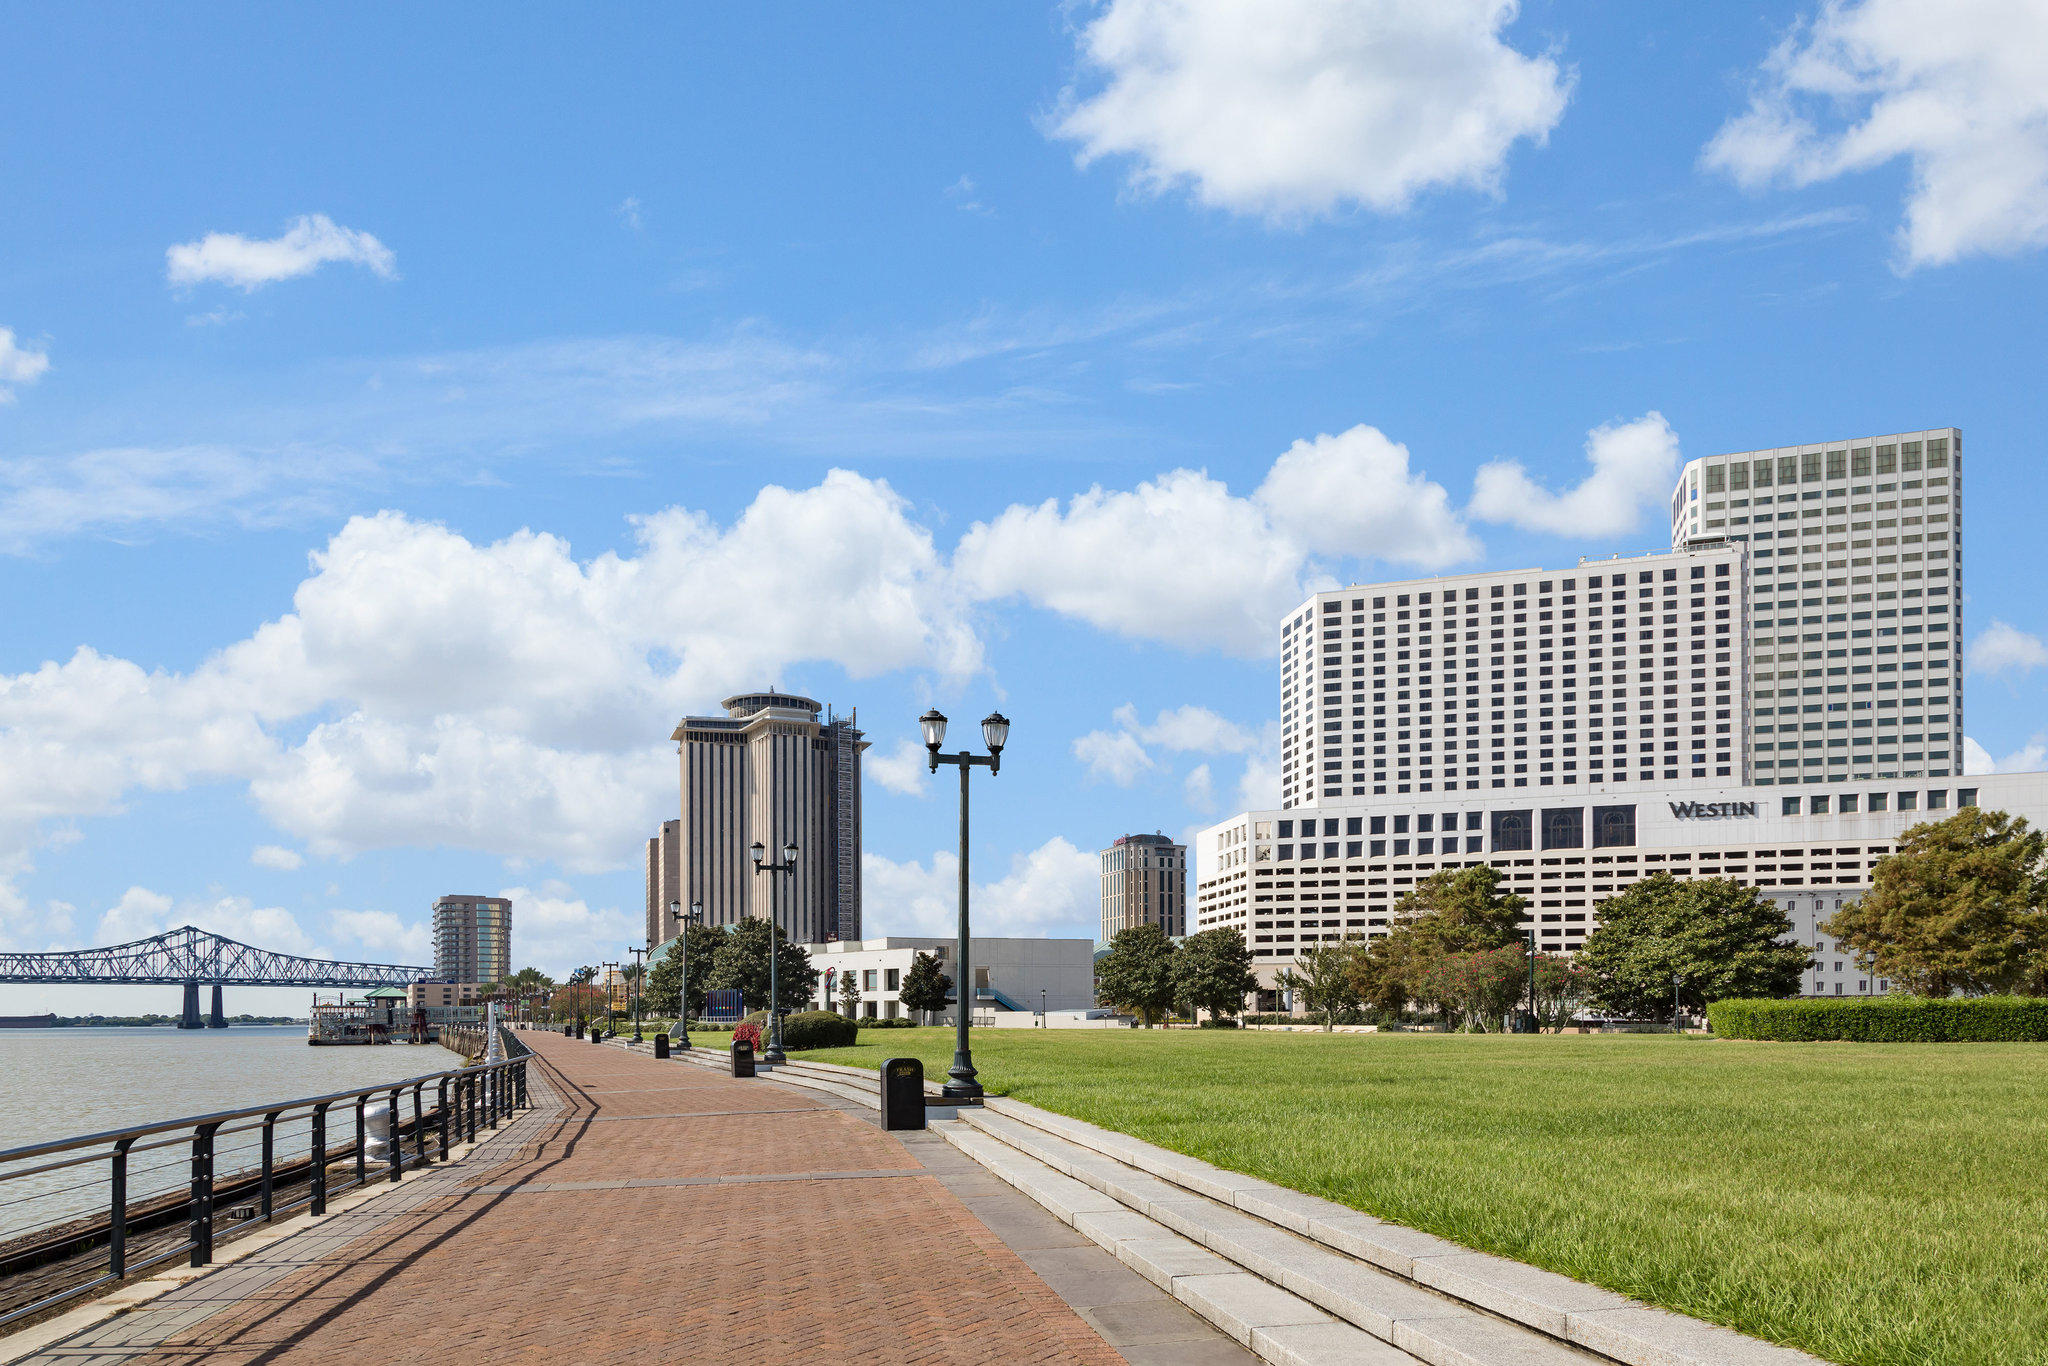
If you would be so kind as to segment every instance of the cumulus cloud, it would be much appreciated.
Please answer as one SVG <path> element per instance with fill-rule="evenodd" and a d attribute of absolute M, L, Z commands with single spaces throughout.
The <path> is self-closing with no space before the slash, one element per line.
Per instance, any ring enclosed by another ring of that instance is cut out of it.
<path fill-rule="evenodd" d="M 250 862 L 255 866 L 275 871 L 295 871 L 303 866 L 303 856 L 294 850 L 279 845 L 263 845 L 255 848 L 250 855 Z"/>
<path fill-rule="evenodd" d="M 322 213 L 294 218 L 278 238 L 254 239 L 238 234 L 214 232 L 196 241 L 172 245 L 166 251 L 166 280 L 175 286 L 219 282 L 250 292 L 261 286 L 310 274 L 327 263 L 357 264 L 386 279 L 396 278 L 395 255 L 372 234 L 338 225 Z"/>
<path fill-rule="evenodd" d="M 996 882 L 976 883 L 971 892 L 976 933 L 1022 937 L 1094 937 L 1099 925 L 1099 858 L 1079 849 L 1063 837 L 1054 837 L 1035 849 L 1014 857 L 1006 874 Z M 868 851 L 863 857 L 863 897 L 865 924 L 870 934 L 950 937 L 957 926 L 958 861 L 954 853 L 936 852 L 928 862 L 898 862 Z"/>
<path fill-rule="evenodd" d="M 1127 704 L 1113 711 L 1113 728 L 1089 731 L 1073 741 L 1072 752 L 1094 778 L 1129 787 L 1142 775 L 1156 767 L 1153 750 L 1176 753 L 1233 754 L 1250 750 L 1258 741 L 1251 732 L 1207 708 L 1191 704 L 1158 712 L 1150 723 L 1141 720 L 1134 706 Z M 1214 794 L 1204 764 L 1200 780 L 1189 774 L 1187 792 Z"/>
<path fill-rule="evenodd" d="M 1559 535 L 1612 536 L 1636 529 L 1647 509 L 1661 505 L 1668 497 L 1679 461 L 1678 437 L 1661 414 L 1653 410 L 1638 420 L 1605 424 L 1590 432 L 1584 449 L 1592 469 L 1577 486 L 1558 494 L 1541 487 L 1517 460 L 1490 461 L 1477 472 L 1469 513 L 1476 518 Z"/>
<path fill-rule="evenodd" d="M 1942 264 L 1973 254 L 2009 255 L 2048 243 L 2048 49 L 2048 11 L 2029 0 L 1825 0 L 1811 17 L 1797 25 L 1763 62 L 1747 111 L 1727 122 L 1704 151 L 1704 162 L 1749 187 L 1814 184 L 1904 159 L 1912 173 L 1897 244 L 1905 268 Z"/>
<path fill-rule="evenodd" d="M 907 796 L 924 796 L 928 789 L 929 770 L 928 751 L 921 743 L 904 738 L 887 754 L 878 754 L 872 751 L 862 756 L 863 776 L 872 778 L 887 791 Z"/>
<path fill-rule="evenodd" d="M 326 919 L 340 934 L 372 955 L 382 955 L 384 961 L 424 964 L 434 961 L 430 927 L 424 919 L 407 921 L 389 911 L 365 911 L 338 909 L 326 912 Z"/>
<path fill-rule="evenodd" d="M 1211 768 L 1208 763 L 1203 763 L 1190 770 L 1183 780 L 1183 797 L 1188 806 L 1199 811 L 1208 811 L 1214 809 L 1216 796 Z"/>
<path fill-rule="evenodd" d="M 1995 618 L 1989 626 L 1976 634 L 1966 649 L 1966 666 L 1971 672 L 1985 674 L 2024 674 L 2035 668 L 2048 665 L 2048 645 L 2039 637 Z"/>
<path fill-rule="evenodd" d="M 2024 746 L 2002 758 L 1995 758 L 1978 742 L 1966 736 L 1963 741 L 1964 773 L 1972 775 L 2012 772 L 2037 773 L 2048 765 L 2048 736 L 2037 734 Z"/>
<path fill-rule="evenodd" d="M 1248 757 L 1237 790 L 1237 809 L 1242 811 L 1275 809 L 1279 807 L 1281 794 L 1281 767 L 1279 754 L 1278 727 L 1273 726 L 1270 741 Z"/>
<path fill-rule="evenodd" d="M 985 600 L 1014 596 L 1128 637 L 1254 656 L 1271 653 L 1278 619 L 1327 578 L 1314 554 L 1438 569 L 1477 553 L 1478 547 L 1458 521 L 1441 486 L 1408 471 L 1408 451 L 1372 428 L 1364 426 L 1294 444 L 1275 464 L 1252 497 L 1240 497 L 1205 472 L 1180 468 L 1124 492 L 1092 488 L 1068 501 L 1014 506 L 963 536 L 953 563 L 972 594 Z"/>
<path fill-rule="evenodd" d="M 1140 776 L 1154 767 L 1153 761 L 1137 738 L 1125 730 L 1087 732 L 1072 742 L 1072 753 L 1093 779 L 1108 781 L 1122 787 L 1128 787 Z"/>
<path fill-rule="evenodd" d="M 146 938 L 186 924 L 265 949 L 317 957 L 333 956 L 333 950 L 307 933 L 293 913 L 280 907 L 259 906 L 246 897 L 230 896 L 182 902 L 140 886 L 131 886 L 115 904 L 101 913 L 92 943 L 113 944 Z"/>
<path fill-rule="evenodd" d="M 22 345 L 11 328 L 0 327 L 0 405 L 14 400 L 14 389 L 36 382 L 49 368 L 50 363 L 47 352 Z"/>
<path fill-rule="evenodd" d="M 559 980 L 578 967 L 589 965 L 604 953 L 602 946 L 639 942 L 645 931 L 640 910 L 629 913 L 617 907 L 594 907 L 565 883 L 550 881 L 535 887 L 513 886 L 501 890 L 496 894 L 513 902 L 516 951 L 515 970 L 532 964 Z"/>
<path fill-rule="evenodd" d="M 1528 56 L 1503 40 L 1519 9 L 1515 0 L 1110 0 L 1079 34 L 1083 65 L 1100 86 L 1089 95 L 1070 90 L 1053 131 L 1080 144 L 1079 161 L 1129 156 L 1134 184 L 1157 193 L 1188 185 L 1200 202 L 1229 210 L 1280 217 L 1323 213 L 1353 203 L 1381 212 L 1401 210 L 1422 191 L 1452 185 L 1495 191 L 1509 151 L 1518 140 L 1544 141 L 1564 112 L 1573 79 L 1551 55 Z"/>

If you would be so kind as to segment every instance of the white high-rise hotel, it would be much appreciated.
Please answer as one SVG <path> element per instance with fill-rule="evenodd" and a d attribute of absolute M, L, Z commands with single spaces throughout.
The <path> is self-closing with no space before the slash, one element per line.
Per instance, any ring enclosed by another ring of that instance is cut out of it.
<path fill-rule="evenodd" d="M 1393 904 L 1429 873 L 1486 861 L 1531 901 L 1526 925 L 1547 951 L 1576 948 L 1597 921 L 1598 901 L 1650 872 L 1735 876 L 1774 892 L 1821 959 L 1807 989 L 1834 995 L 1880 991 L 1815 926 L 1861 889 L 1898 832 L 1933 812 L 1982 801 L 2037 819 L 2048 812 L 2048 775 L 1947 781 L 1960 773 L 1960 433 L 1947 429 L 1704 458 L 1686 465 L 1672 499 L 1672 551 L 1582 562 L 1569 569 L 1480 573 L 1320 592 L 1281 622 L 1282 795 L 1279 810 L 1244 813 L 1203 833 L 1196 928 L 1240 928 L 1266 978 L 1315 942 L 1383 933 Z"/>

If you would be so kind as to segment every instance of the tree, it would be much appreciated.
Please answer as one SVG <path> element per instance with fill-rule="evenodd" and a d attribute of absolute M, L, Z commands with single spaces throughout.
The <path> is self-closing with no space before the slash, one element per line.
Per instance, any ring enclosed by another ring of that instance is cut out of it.
<path fill-rule="evenodd" d="M 842 969 L 839 975 L 839 998 L 841 1006 L 840 1013 L 848 1019 L 857 1018 L 862 997 L 857 971 L 850 969 Z"/>
<path fill-rule="evenodd" d="M 1157 924 L 1144 924 L 1122 930 L 1112 938 L 1108 952 L 1096 966 L 1098 1000 L 1122 1012 L 1140 1015 L 1148 1029 L 1172 1008 L 1176 997 L 1173 944 Z"/>
<path fill-rule="evenodd" d="M 712 989 L 737 989 L 749 1010 L 767 1007 L 770 985 L 769 954 L 771 924 L 766 919 L 749 916 L 722 933 L 722 941 L 714 951 L 707 986 Z M 773 931 L 781 1003 L 785 1008 L 814 998 L 819 971 L 810 964 L 808 954 L 776 926 Z"/>
<path fill-rule="evenodd" d="M 1477 1032 L 1507 1032 L 1507 1016 L 1523 1002 L 1526 994 L 1528 963 L 1526 950 L 1515 945 L 1471 952 L 1452 952 L 1439 955 L 1421 968 L 1415 983 L 1417 999 L 1437 1007 L 1448 1017 L 1458 1016 L 1464 1028 Z"/>
<path fill-rule="evenodd" d="M 1252 952 L 1241 931 L 1219 927 L 1189 936 L 1177 946 L 1171 959 L 1176 998 L 1219 1019 L 1235 1016 L 1242 1011 L 1245 996 L 1258 988 L 1258 981 L 1252 970 Z"/>
<path fill-rule="evenodd" d="M 1756 890 L 1727 878 L 1678 879 L 1660 872 L 1600 904 L 1600 924 L 1576 955 L 1577 963 L 1593 976 L 1590 1003 L 1605 1011 L 1634 1018 L 1672 1019 L 1675 987 L 1688 1007 L 1730 997 L 1779 997 L 1794 994 L 1811 957 L 1807 947 L 1782 941 L 1792 928 L 1788 916 Z"/>
<path fill-rule="evenodd" d="M 1356 943 L 1320 944 L 1276 975 L 1278 987 L 1294 994 L 1296 1001 L 1311 1018 L 1320 1020 L 1326 1033 L 1331 1030 L 1340 1017 L 1358 1009 L 1361 1004 L 1354 972 L 1354 961 L 1361 950 Z"/>
<path fill-rule="evenodd" d="M 1492 951 L 1523 942 L 1520 922 L 1526 899 L 1500 890 L 1504 875 L 1494 867 L 1481 865 L 1435 873 L 1421 882 L 1394 907 L 1392 928 L 1352 957 L 1353 983 L 1357 996 L 1385 1019 L 1398 1015 L 1410 1001 L 1426 1001 L 1419 984 L 1445 955 Z"/>
<path fill-rule="evenodd" d="M 1587 1003 L 1593 984 L 1592 973 L 1572 958 L 1558 954 L 1537 954 L 1535 969 L 1535 1013 L 1538 1026 L 1558 1031 L 1569 1025 Z"/>
<path fill-rule="evenodd" d="M 2044 836 L 2022 819 L 1972 806 L 1940 821 L 1915 826 L 1901 834 L 1895 853 L 1877 863 L 1871 890 L 1820 927 L 1857 955 L 1860 965 L 1918 995 L 1939 997 L 2010 992 L 2048 994 L 2048 880 L 2043 873 Z"/>
<path fill-rule="evenodd" d="M 941 972 L 938 957 L 920 950 L 914 957 L 910 967 L 903 977 L 898 994 L 900 1003 L 908 1011 L 930 1017 L 946 1007 L 952 984 L 951 978 Z"/>
<path fill-rule="evenodd" d="M 706 1007 L 706 994 L 714 957 L 726 938 L 726 932 L 718 927 L 698 924 L 683 927 L 687 940 L 673 945 L 649 969 L 646 999 L 657 1014 L 674 1015 L 678 1013 L 678 993 L 681 986 L 683 949 L 687 946 L 689 1011 L 692 1017 L 700 1016 Z"/>

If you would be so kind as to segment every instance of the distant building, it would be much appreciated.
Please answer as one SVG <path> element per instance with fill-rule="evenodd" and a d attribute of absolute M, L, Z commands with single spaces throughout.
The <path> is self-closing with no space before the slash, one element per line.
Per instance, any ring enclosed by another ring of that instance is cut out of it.
<path fill-rule="evenodd" d="M 1172 939 L 1186 934 L 1187 874 L 1187 848 L 1162 834 L 1119 836 L 1108 849 L 1101 850 L 1100 939 L 1105 944 L 1122 930 L 1145 924 L 1156 924 Z"/>
<path fill-rule="evenodd" d="M 679 932 L 680 916 L 671 908 L 684 902 L 680 873 L 681 821 L 671 820 L 662 822 L 659 834 L 646 842 L 645 876 L 647 945 L 651 948 L 672 939 Z"/>
<path fill-rule="evenodd" d="M 463 1006 L 474 1006 L 477 1002 L 479 984 L 475 982 L 435 981 L 419 981 L 411 984 L 407 994 L 409 1006 L 414 1010 L 429 1009 L 447 1009 Z"/>
<path fill-rule="evenodd" d="M 726 698 L 724 717 L 685 717 L 670 737 L 680 745 L 681 809 L 677 840 L 678 891 L 667 900 L 702 903 L 707 925 L 732 925 L 742 917 L 773 918 L 798 943 L 859 939 L 861 931 L 861 819 L 860 756 L 866 745 L 853 715 L 843 720 L 827 714 L 819 701 L 770 691 Z M 798 851 L 794 875 L 757 875 L 749 851 L 755 841 L 764 846 L 767 861 L 780 861 L 783 844 L 794 841 Z"/>
<path fill-rule="evenodd" d="M 497 982 L 512 974 L 510 943 L 513 904 L 507 899 L 467 894 L 450 894 L 437 900 L 432 911 L 436 978 L 459 983 Z"/>
<path fill-rule="evenodd" d="M 1087 939 L 976 937 L 972 943 L 977 1017 L 1018 1017 L 1040 1011 L 1087 1011 L 1093 1007 L 1094 945 Z M 841 983 L 845 974 L 853 974 L 860 991 L 859 1017 L 892 1019 L 907 1017 L 898 992 L 918 952 L 933 954 L 947 978 L 958 978 L 953 966 L 954 942 L 932 938 L 892 937 L 806 945 L 812 966 L 821 972 L 812 1006 L 837 1011 L 841 1006 Z"/>

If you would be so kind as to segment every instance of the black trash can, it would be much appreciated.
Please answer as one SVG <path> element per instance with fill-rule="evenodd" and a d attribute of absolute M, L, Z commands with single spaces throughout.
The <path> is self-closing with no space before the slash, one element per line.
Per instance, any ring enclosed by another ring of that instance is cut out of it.
<path fill-rule="evenodd" d="M 926 1125 L 924 1078 L 921 1061 L 913 1057 L 890 1059 L 880 1066 L 881 1126 L 884 1130 L 923 1130 Z"/>
<path fill-rule="evenodd" d="M 562 1028 L 562 1033 L 564 1037 L 572 1037 L 574 1032 L 574 1025 L 565 1024 Z"/>
<path fill-rule="evenodd" d="M 751 1044 L 745 1041 L 735 1041 L 731 1046 L 731 1076 L 738 1078 L 744 1077 L 749 1078 L 756 1076 L 754 1049 Z"/>
<path fill-rule="evenodd" d="M 670 1036 L 665 1032 L 658 1032 L 654 1035 L 653 1044 L 654 1058 L 659 1059 L 665 1059 L 670 1057 Z"/>

